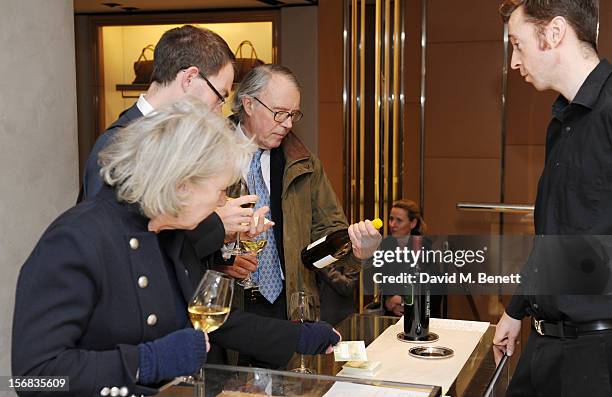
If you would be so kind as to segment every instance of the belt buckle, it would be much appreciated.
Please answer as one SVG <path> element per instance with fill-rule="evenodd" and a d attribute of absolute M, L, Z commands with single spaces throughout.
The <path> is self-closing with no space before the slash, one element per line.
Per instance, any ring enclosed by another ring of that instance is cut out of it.
<path fill-rule="evenodd" d="M 534 326 L 536 331 L 539 335 L 544 336 L 544 332 L 543 334 L 541 323 L 544 321 L 542 320 L 540 320 L 534 319 Z"/>
<path fill-rule="evenodd" d="M 247 293 L 251 302 L 256 303 L 259 299 L 259 289 L 255 287 L 254 288 L 250 288 L 245 290 Z"/>

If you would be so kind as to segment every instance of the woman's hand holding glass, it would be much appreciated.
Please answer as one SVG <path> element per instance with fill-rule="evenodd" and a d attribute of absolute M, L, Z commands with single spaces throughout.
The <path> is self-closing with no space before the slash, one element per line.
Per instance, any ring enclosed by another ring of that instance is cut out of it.
<path fill-rule="evenodd" d="M 194 329 L 204 332 L 206 351 L 210 350 L 210 345 L 207 333 L 212 332 L 221 327 L 228 318 L 231 308 L 231 303 L 233 298 L 234 284 L 232 279 L 217 271 L 208 270 L 203 277 L 198 286 L 188 306 L 188 315 Z M 201 376 L 199 375 L 189 377 L 190 382 Z"/>

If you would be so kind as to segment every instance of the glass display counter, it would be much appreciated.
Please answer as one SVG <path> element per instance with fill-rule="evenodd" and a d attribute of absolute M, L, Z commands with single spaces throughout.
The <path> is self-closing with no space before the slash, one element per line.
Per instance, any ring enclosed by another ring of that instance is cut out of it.
<path fill-rule="evenodd" d="M 503 396 L 510 380 L 511 370 L 515 365 L 516 355 L 502 362 L 499 368 L 497 367 L 492 344 L 495 328 L 491 325 L 486 330 L 457 377 L 448 390 L 444 390 L 438 385 L 428 385 L 406 382 L 392 382 L 379 379 L 375 376 L 370 379 L 360 379 L 335 375 L 342 369 L 343 362 L 335 362 L 333 355 L 306 356 L 306 366 L 316 371 L 316 375 L 302 374 L 285 371 L 215 365 L 206 365 L 201 372 L 202 380 L 197 382 L 184 382 L 179 385 L 169 385 L 160 395 L 164 396 L 231 397 L 287 396 L 366 397 L 388 396 L 393 397 L 418 397 L 446 395 L 459 397 L 484 396 Z M 351 316 L 343 321 L 336 327 L 345 340 L 364 340 L 366 345 L 370 344 L 388 328 L 396 324 L 399 318 L 366 314 Z M 299 367 L 299 355 L 295 355 L 287 365 L 287 369 Z"/>
<path fill-rule="evenodd" d="M 256 368 L 237 367 L 207 364 L 201 372 L 201 381 L 187 381 L 164 390 L 160 395 L 164 396 L 187 397 L 260 397 L 267 396 L 274 397 L 278 396 L 331 397 L 381 397 L 385 396 L 394 397 L 434 397 L 441 396 L 441 388 L 436 386 L 358 379 L 354 378 L 305 374 Z"/>

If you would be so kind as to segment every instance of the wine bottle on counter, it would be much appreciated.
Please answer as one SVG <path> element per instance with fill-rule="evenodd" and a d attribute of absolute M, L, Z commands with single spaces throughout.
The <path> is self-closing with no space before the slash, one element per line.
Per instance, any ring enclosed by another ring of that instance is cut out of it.
<path fill-rule="evenodd" d="M 404 332 L 399 334 L 398 338 L 405 341 L 422 342 L 432 342 L 437 340 L 438 336 L 434 333 L 429 333 L 429 327 L 431 304 L 431 291 L 428 284 L 422 284 L 418 282 L 415 284 L 409 285 L 410 289 L 409 295 L 404 296 L 403 303 L 404 301 Z M 422 247 L 422 236 L 414 236 L 409 237 L 412 241 L 412 249 L 415 251 L 420 251 Z M 419 274 L 421 270 L 421 264 L 417 263 L 415 267 L 417 279 L 419 279 Z"/>
<path fill-rule="evenodd" d="M 412 285 L 412 296 L 404 296 L 404 333 L 407 339 L 415 341 L 427 340 L 429 333 L 430 307 L 430 290 L 418 284 L 416 286 Z"/>
<path fill-rule="evenodd" d="M 310 244 L 301 251 L 301 259 L 305 266 L 313 270 L 323 268 L 342 258 L 352 250 L 352 246 L 348 232 L 348 229 L 341 229 L 331 233 L 316 241 Z M 371 222 L 376 229 L 381 229 L 383 223 L 378 217 Z"/>

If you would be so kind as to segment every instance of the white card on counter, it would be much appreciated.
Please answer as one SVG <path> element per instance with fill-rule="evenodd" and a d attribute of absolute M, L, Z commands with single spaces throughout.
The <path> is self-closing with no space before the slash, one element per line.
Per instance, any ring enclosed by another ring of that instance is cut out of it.
<path fill-rule="evenodd" d="M 335 361 L 367 361 L 367 355 L 364 341 L 342 341 L 337 344 L 333 347 L 334 351 L 334 357 Z"/>

